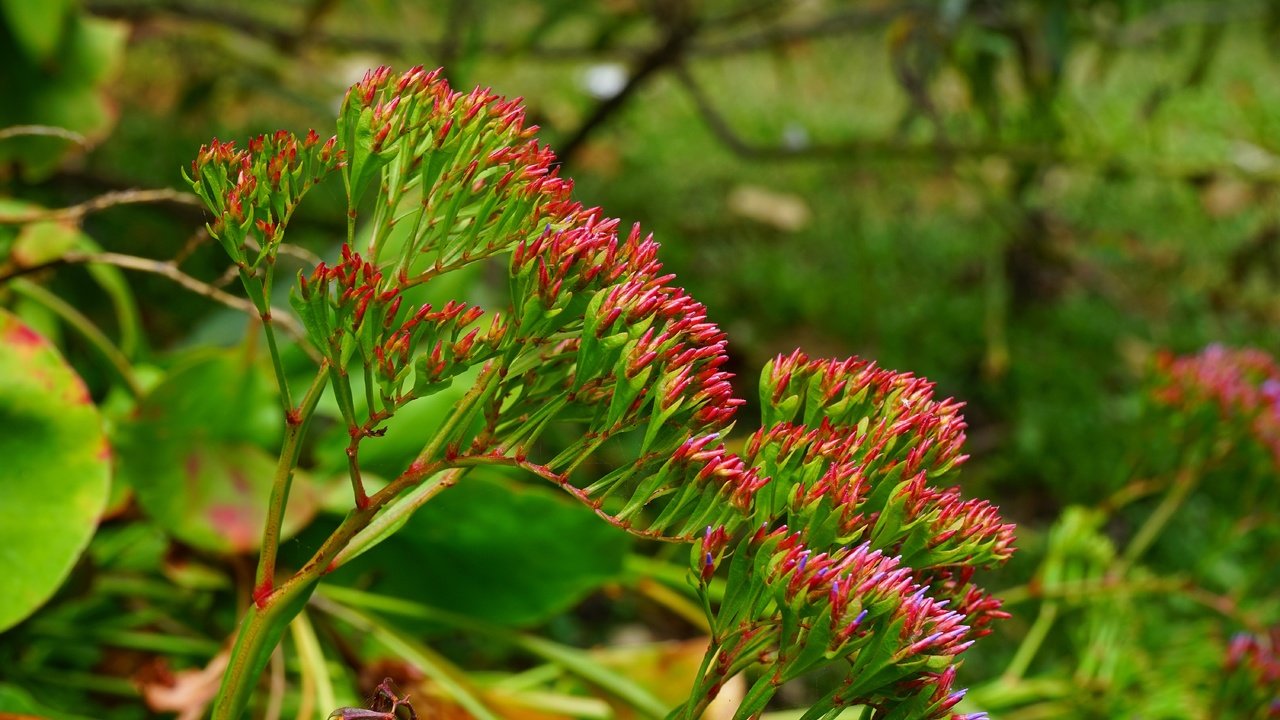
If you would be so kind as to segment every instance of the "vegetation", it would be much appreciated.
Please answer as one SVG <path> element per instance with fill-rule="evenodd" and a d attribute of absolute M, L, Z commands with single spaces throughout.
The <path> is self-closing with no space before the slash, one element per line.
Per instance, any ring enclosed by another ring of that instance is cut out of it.
<path fill-rule="evenodd" d="M 0 711 L 46 717 L 479 717 L 1081 717 L 1264 718 L 1280 713 L 1279 559 L 1280 369 L 1277 365 L 1276 66 L 1269 40 L 1280 18 L 1270 3 L 1020 2 L 1000 3 L 506 3 L 295 2 L 272 6 L 137 1 L 24 3 L 0 1 L 5 103 L 0 111 L 0 493 Z"/>

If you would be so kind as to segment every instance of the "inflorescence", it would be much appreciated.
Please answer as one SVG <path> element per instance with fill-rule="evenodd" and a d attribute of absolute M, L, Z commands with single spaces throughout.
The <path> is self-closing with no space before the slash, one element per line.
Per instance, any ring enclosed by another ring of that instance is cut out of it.
<path fill-rule="evenodd" d="M 724 335 L 658 261 L 655 240 L 571 199 L 572 182 L 559 176 L 553 153 L 534 139 L 519 100 L 501 99 L 487 90 L 454 92 L 437 72 L 416 68 L 398 76 L 381 67 L 349 89 L 334 136 L 323 142 L 313 131 L 300 141 L 286 132 L 255 139 L 243 151 L 216 141 L 201 149 L 189 178 L 216 217 L 209 227 L 248 278 L 269 296 L 271 265 L 301 195 L 332 172 L 340 172 L 349 200 L 348 236 L 339 261 L 300 275 L 292 302 L 327 367 L 353 441 L 348 451 L 358 507 L 367 501 L 359 476 L 358 445 L 405 404 L 465 379 L 476 384 L 438 438 L 443 463 L 502 461 L 552 480 L 614 524 L 644 536 L 693 544 L 693 577 L 704 586 L 727 564 L 727 596 L 711 616 L 713 643 L 689 704 L 672 715 L 692 718 L 732 675 L 753 667 L 759 678 L 736 717 L 749 717 L 763 708 L 779 685 L 822 666 L 840 665 L 843 679 L 806 717 L 831 717 L 847 705 L 872 705 L 876 718 L 977 718 L 950 714 L 965 692 L 953 688 L 957 657 L 1006 613 L 973 579 L 975 570 L 1004 562 L 1013 551 L 1013 526 L 1002 521 L 995 506 L 938 484 L 963 463 L 964 423 L 958 402 L 935 400 L 933 383 L 862 360 L 814 360 L 798 352 L 771 361 L 760 380 L 762 426 L 737 449 L 726 440 L 741 400 L 733 395 Z M 507 256 L 510 302 L 501 312 L 459 302 L 411 307 L 408 290 L 470 263 Z M 553 457 L 537 459 L 538 439 L 556 425 L 577 427 L 577 438 Z M 367 248 L 354 247 L 358 213 L 371 211 Z"/>

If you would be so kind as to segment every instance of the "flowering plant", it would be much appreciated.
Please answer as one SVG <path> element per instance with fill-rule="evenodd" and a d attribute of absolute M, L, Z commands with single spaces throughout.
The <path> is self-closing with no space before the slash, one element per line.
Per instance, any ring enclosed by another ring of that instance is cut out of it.
<path fill-rule="evenodd" d="M 1224 677 L 1218 688 L 1214 708 L 1216 717 L 1263 718 L 1280 718 L 1280 665 L 1280 656 L 1276 653 L 1280 645 L 1280 626 L 1263 635 L 1238 633 L 1230 641 L 1223 665 Z"/>
<path fill-rule="evenodd" d="M 1215 344 L 1194 355 L 1176 356 L 1167 353 L 1159 356 L 1156 369 L 1157 386 L 1152 394 L 1158 403 L 1192 413 L 1209 412 L 1209 422 L 1219 419 L 1227 422 L 1234 437 L 1250 437 L 1270 454 L 1268 464 L 1280 464 L 1280 367 L 1268 353 L 1252 348 L 1229 348 Z"/>
<path fill-rule="evenodd" d="M 286 431 L 273 486 L 251 606 L 242 621 L 213 717 L 239 717 L 283 632 L 325 575 L 392 533 L 415 509 L 480 465 L 515 467 L 560 486 L 607 521 L 641 537 L 692 544 L 691 576 L 702 594 L 713 638 L 687 703 L 670 712 L 672 718 L 697 718 L 729 677 L 754 667 L 758 677 L 734 717 L 757 717 L 781 684 L 821 667 L 837 667 L 842 680 L 803 716 L 832 718 L 848 705 L 865 705 L 876 718 L 946 718 L 964 693 L 953 689 L 957 657 L 1004 612 L 973 580 L 974 571 L 1008 559 L 1014 535 L 991 505 L 936 486 L 963 462 L 964 425 L 956 402 L 935 400 L 931 383 L 860 360 L 812 360 L 798 352 L 771 362 L 761 377 L 762 426 L 736 454 L 725 441 L 738 406 L 725 367 L 726 340 L 699 304 L 662 272 L 654 240 L 574 201 L 550 150 L 533 139 L 519 102 L 484 91 L 454 92 L 436 71 L 376 69 L 348 91 L 332 139 L 283 133 L 251 140 L 244 150 L 216 140 L 199 151 L 188 179 L 214 215 L 209 229 L 226 250 L 262 320 L 278 381 Z M 291 391 L 276 343 L 271 305 L 275 261 L 301 196 L 333 172 L 341 175 L 348 201 L 348 231 L 339 261 L 300 275 L 291 300 L 319 360 L 314 379 L 300 397 Z M 276 572 L 281 529 L 302 439 L 325 389 L 332 392 L 348 432 L 347 465 L 353 508 L 303 567 L 282 580 Z M 404 471 L 372 492 L 361 469 L 361 449 L 403 406 L 457 384 L 469 388 Z M 510 296 L 502 311 L 463 303 L 407 307 L 405 292 L 467 265 L 506 257 Z M 539 440 L 552 427 L 575 427 L 574 438 L 552 453 Z M 726 593 L 715 607 L 707 587 L 724 564 Z M 356 223 L 371 211 L 369 241 L 356 248 Z M 604 447 L 628 449 L 621 461 Z"/>

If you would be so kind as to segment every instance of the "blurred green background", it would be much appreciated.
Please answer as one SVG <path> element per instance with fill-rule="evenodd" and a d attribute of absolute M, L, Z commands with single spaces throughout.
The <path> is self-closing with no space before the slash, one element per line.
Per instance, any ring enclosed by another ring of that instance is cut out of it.
<path fill-rule="evenodd" d="M 84 140 L 0 132 L 1 250 L 12 253 L 27 203 L 58 209 L 127 189 L 186 189 L 179 173 L 211 137 L 240 140 L 279 128 L 328 134 L 344 90 L 371 66 L 443 66 L 452 85 L 523 97 L 584 202 L 656 234 L 666 264 L 727 332 L 740 395 L 752 399 L 759 367 L 772 355 L 800 347 L 813 356 L 859 355 L 928 377 L 967 406 L 970 460 L 962 477 L 966 494 L 992 498 L 1019 527 L 1021 554 L 987 586 L 1012 589 L 1013 619 L 975 649 L 961 676 L 999 717 L 1207 717 L 1229 633 L 1264 628 L 1280 620 L 1272 463 L 1217 468 L 1202 487 L 1260 475 L 1266 501 L 1245 508 L 1207 492 L 1183 501 L 1145 558 L 1148 575 L 1115 566 L 1115 555 L 1157 507 L 1181 462 L 1179 441 L 1145 399 L 1155 352 L 1192 353 L 1213 342 L 1280 352 L 1280 2 L 1126 0 L 866 0 L 601 0 L 288 0 L 266 4 L 225 0 L 4 0 L 0 37 L 0 128 L 33 125 L 70 129 Z M 228 268 L 220 249 L 200 236 L 201 209 L 164 197 L 83 214 L 82 232 L 104 251 L 179 263 L 190 276 L 215 283 Z M 244 318 L 156 274 L 126 273 L 143 329 L 130 358 L 161 369 L 181 349 L 239 342 Z M 563 640 L 587 644 L 640 616 L 679 636 L 629 600 L 595 595 L 570 616 L 532 615 Z M 320 188 L 294 219 L 290 240 L 321 256 L 331 255 L 345 231 L 338 188 Z M 118 312 L 83 267 L 74 264 L 29 275 L 116 336 Z M 1038 593 L 1055 552 L 1126 588 L 1118 595 L 1080 595 L 1058 606 Z M 109 398 L 115 376 L 73 332 L 62 346 L 97 398 Z M 1 670 L 42 684 L 40 663 L 14 650 Z M 461 662 L 495 663 L 490 648 L 450 646 Z M 38 303 L 0 291 L 5 303 L 40 317 Z M 228 622 L 229 607 L 210 614 L 210 637 Z M 113 673 L 87 661 L 75 671 L 86 677 Z"/>

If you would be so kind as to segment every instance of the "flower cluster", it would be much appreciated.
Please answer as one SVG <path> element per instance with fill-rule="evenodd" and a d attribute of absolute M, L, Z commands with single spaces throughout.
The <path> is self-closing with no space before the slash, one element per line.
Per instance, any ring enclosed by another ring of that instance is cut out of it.
<path fill-rule="evenodd" d="M 334 136 L 322 143 L 313 129 L 301 141 L 285 130 L 249 140 L 246 149 L 237 150 L 232 142 L 221 143 L 216 139 L 201 147 L 187 177 L 196 192 L 216 216 L 208 229 L 234 261 L 256 267 L 263 259 L 273 258 L 291 214 L 304 194 L 338 165 L 341 159 Z M 255 230 L 259 247 L 257 257 L 251 260 L 245 255 L 245 244 Z"/>
<path fill-rule="evenodd" d="M 364 367 L 373 369 L 384 407 L 393 408 L 409 400 L 429 395 L 465 369 L 494 355 L 506 332 L 500 315 L 494 314 L 484 335 L 477 322 L 485 312 L 480 308 L 453 301 L 438 309 L 424 303 L 414 312 L 401 312 L 402 288 L 372 264 L 344 244 L 341 261 L 332 266 L 322 262 L 308 275 L 300 273 L 298 288 L 292 302 L 310 336 L 332 367 L 345 370 L 357 352 Z M 411 369 L 416 379 L 408 393 L 403 386 Z M 420 348 L 424 351 L 415 356 L 414 350 Z"/>
<path fill-rule="evenodd" d="M 581 208 L 569 199 L 572 183 L 559 177 L 551 150 L 532 139 L 536 126 L 526 127 L 520 99 L 505 100 L 480 87 L 468 93 L 455 91 L 435 72 L 416 67 L 396 77 L 386 66 L 371 71 L 348 91 L 338 121 L 338 139 L 350 156 L 343 170 L 353 213 L 369 187 L 379 185 L 379 202 L 369 254 L 377 261 L 397 222 L 413 222 L 407 238 L 397 250 L 402 283 L 413 283 L 512 248 L 518 242 L 540 235 L 546 227 L 573 225 Z"/>
<path fill-rule="evenodd" d="M 516 248 L 511 261 L 516 334 L 537 351 L 535 363 L 511 363 L 521 373 L 504 396 L 529 433 L 557 419 L 576 418 L 587 424 L 583 438 L 546 464 L 563 475 L 565 488 L 619 525 L 638 532 L 691 538 L 710 522 L 724 522 L 732 512 L 717 494 L 723 483 L 705 491 L 709 479 L 732 476 L 729 467 L 711 472 L 698 463 L 711 439 L 727 431 L 741 400 L 733 396 L 723 333 L 706 319 L 705 308 L 675 285 L 656 260 L 657 243 L 633 226 L 624 239 L 617 232 L 617 220 L 598 220 L 596 211 L 573 211 L 582 224 L 551 231 Z M 640 434 L 637 457 L 582 486 L 573 484 L 570 471 L 611 438 L 633 432 Z M 568 332 L 572 342 L 552 342 L 544 339 Z M 653 511 L 657 499 L 664 498 L 661 512 Z"/>
<path fill-rule="evenodd" d="M 1276 464 L 1280 465 L 1280 365 L 1268 353 L 1252 348 L 1230 349 L 1214 343 L 1196 355 L 1176 357 L 1166 353 L 1157 358 L 1158 385 L 1153 394 L 1157 401 L 1173 407 L 1190 410 L 1206 403 L 1216 406 L 1220 416 L 1230 421 L 1242 421 L 1251 435 L 1270 452 Z"/>
<path fill-rule="evenodd" d="M 958 489 L 932 485 L 963 462 L 964 422 L 956 402 L 934 400 L 932 383 L 858 359 L 813 361 L 798 353 L 776 359 L 764 372 L 760 388 L 767 424 L 749 438 L 740 457 L 700 440 L 683 453 L 700 465 L 698 473 L 719 476 L 728 503 L 742 514 L 706 531 L 694 548 L 693 569 L 705 582 L 728 553 L 726 538 L 747 521 L 761 528 L 732 549 L 725 600 L 715 618 L 717 660 L 698 690 L 713 694 L 723 677 L 753 662 L 768 669 L 748 696 L 763 706 L 778 685 L 830 661 L 845 663 L 845 682 L 820 704 L 832 713 L 849 704 L 871 705 L 883 711 L 875 717 L 944 718 L 964 693 L 951 691 L 955 657 L 987 632 L 992 621 L 1006 617 L 998 601 L 972 582 L 975 570 L 1005 561 L 1013 552 L 1013 525 L 1001 521 L 997 508 L 983 500 L 963 499 Z"/>
<path fill-rule="evenodd" d="M 963 462 L 964 423 L 958 402 L 935 400 L 931 382 L 860 360 L 815 360 L 798 352 L 774 359 L 761 374 L 762 425 L 739 450 L 725 441 L 741 399 L 734 397 L 724 335 L 658 261 L 654 239 L 571 200 L 572 182 L 559 177 L 551 151 L 531 138 L 519 100 L 505 100 L 484 89 L 456 93 L 438 74 L 418 67 L 396 77 L 387 67 L 369 72 L 345 97 L 335 138 L 322 145 L 313 133 L 301 142 L 284 133 L 254 141 L 244 153 L 216 142 L 202 149 L 190 179 L 218 218 L 211 227 L 243 270 L 247 233 L 258 228 L 265 258 L 273 259 L 284 224 L 305 189 L 339 166 L 348 193 L 348 236 L 339 261 L 300 276 L 292 302 L 325 363 L 352 440 L 346 452 L 358 508 L 376 501 L 364 494 L 357 457 L 360 443 L 404 403 L 438 390 L 478 366 L 475 383 L 400 481 L 417 479 L 414 468 L 495 463 L 523 467 L 556 483 L 610 521 L 637 534 L 693 543 L 693 574 L 706 586 L 723 563 L 729 565 L 726 596 L 713 617 L 714 643 L 688 710 L 714 696 L 725 679 L 755 664 L 764 669 L 738 716 L 758 714 L 782 683 L 828 664 L 842 666 L 844 680 L 806 717 L 828 717 L 849 704 L 871 705 L 879 718 L 944 718 L 964 694 L 953 689 L 956 657 L 1000 617 L 999 602 L 972 583 L 974 569 L 1003 561 L 1012 553 L 1013 530 L 990 504 L 935 485 Z M 406 291 L 463 265 L 508 254 L 510 304 L 502 314 L 458 302 L 403 308 Z M 551 458 L 538 458 L 540 436 L 554 425 L 570 425 L 577 437 Z M 371 187 L 375 193 L 367 250 L 354 250 L 355 222 Z M 365 415 L 357 417 L 348 369 L 363 365 Z M 270 295 L 270 267 L 258 295 Z"/>
<path fill-rule="evenodd" d="M 731 562 L 730 577 L 752 577 L 752 582 L 730 583 L 716 620 L 716 660 L 695 691 L 714 693 L 725 679 L 753 664 L 766 667 L 739 713 L 744 716 L 761 710 L 779 685 L 833 662 L 841 664 L 843 680 L 815 706 L 833 714 L 850 705 L 872 705 L 884 711 L 875 717 L 945 718 L 966 693 L 951 688 L 956 671 L 951 659 L 968 648 L 979 635 L 966 612 L 973 607 L 949 608 L 951 598 L 939 600 L 929 595 L 929 586 L 921 584 L 914 569 L 866 543 L 819 553 L 804 544 L 803 534 L 783 527 L 770 531 L 762 527 L 739 546 Z M 716 530 L 709 532 L 698 546 L 709 566 L 718 553 Z"/>
<path fill-rule="evenodd" d="M 1223 665 L 1224 679 L 1218 690 L 1216 708 L 1219 717 L 1248 719 L 1280 718 L 1280 625 L 1265 636 L 1242 633 L 1235 635 L 1229 644 Z"/>

